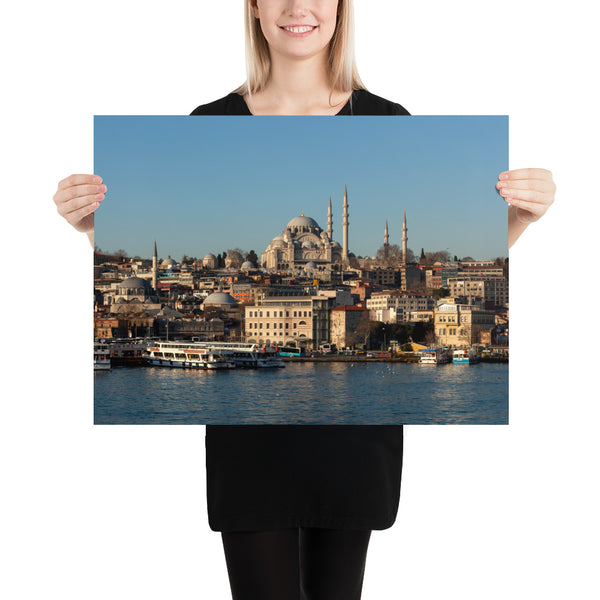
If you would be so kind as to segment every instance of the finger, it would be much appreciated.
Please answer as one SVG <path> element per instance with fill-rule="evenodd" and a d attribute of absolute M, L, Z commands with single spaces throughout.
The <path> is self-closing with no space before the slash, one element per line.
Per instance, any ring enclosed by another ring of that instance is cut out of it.
<path fill-rule="evenodd" d="M 102 179 L 100 176 L 92 174 L 73 174 L 68 177 L 60 181 L 58 185 L 58 190 L 62 190 L 67 188 L 73 186 L 84 184 L 98 184 L 102 183 Z"/>
<path fill-rule="evenodd" d="M 544 193 L 549 192 L 555 193 L 555 184 L 551 180 L 527 179 L 523 180 L 512 180 L 498 181 L 496 187 L 500 190 L 530 190 Z"/>
<path fill-rule="evenodd" d="M 507 201 L 510 205 L 520 209 L 525 210 L 531 213 L 537 218 L 543 215 L 546 211 L 548 207 L 546 205 L 530 201 L 514 198 L 516 199 L 507 199 Z"/>
<path fill-rule="evenodd" d="M 94 212 L 99 206 L 99 202 L 97 202 L 84 206 L 66 216 L 66 219 L 71 225 L 76 226 L 87 216 Z"/>
<path fill-rule="evenodd" d="M 100 202 L 104 199 L 104 194 L 95 194 L 76 198 L 63 204 L 58 207 L 58 213 L 67 218 L 73 213 L 78 211 L 82 208 Z"/>
<path fill-rule="evenodd" d="M 104 184 L 98 185 L 82 185 L 72 186 L 56 192 L 54 200 L 57 205 L 63 204 L 85 196 L 104 194 L 108 190 Z"/>
<path fill-rule="evenodd" d="M 521 200 L 542 205 L 548 205 L 551 203 L 551 199 L 547 194 L 531 190 L 508 190 L 504 189 L 500 191 L 501 195 L 509 202 L 511 203 L 515 200 Z"/>
<path fill-rule="evenodd" d="M 552 180 L 552 174 L 549 170 L 538 168 L 527 168 L 525 169 L 520 169 L 505 171 L 499 174 L 499 179 L 502 180 L 536 179 Z"/>

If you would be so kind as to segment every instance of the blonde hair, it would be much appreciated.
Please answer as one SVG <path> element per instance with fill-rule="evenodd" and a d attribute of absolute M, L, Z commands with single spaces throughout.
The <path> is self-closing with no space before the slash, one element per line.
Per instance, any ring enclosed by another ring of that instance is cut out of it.
<path fill-rule="evenodd" d="M 356 65 L 354 50 L 354 14 L 352 0 L 339 0 L 336 26 L 329 47 L 329 63 L 332 92 L 337 90 L 347 92 L 359 89 L 366 89 L 360 78 Z M 234 91 L 239 94 L 247 94 L 251 95 L 264 89 L 270 77 L 271 61 L 268 43 L 261 29 L 260 20 L 256 18 L 250 4 L 250 0 L 245 0 L 245 16 L 246 67 L 247 81 Z"/>

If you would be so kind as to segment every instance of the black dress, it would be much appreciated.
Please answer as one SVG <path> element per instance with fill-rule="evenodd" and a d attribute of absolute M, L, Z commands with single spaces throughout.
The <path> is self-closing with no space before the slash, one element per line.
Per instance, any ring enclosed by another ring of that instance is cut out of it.
<path fill-rule="evenodd" d="M 269 530 L 294 527 L 310 527 L 340 529 L 386 529 L 394 523 L 398 509 L 402 466 L 403 440 L 402 425 L 387 426 L 379 425 L 207 425 L 206 430 L 206 453 L 208 516 L 211 529 L 218 531 L 240 531 Z M 403 107 L 359 89 L 337 115 L 409 115 Z M 242 96 L 233 93 L 223 98 L 195 109 L 191 115 L 252 115 Z"/>

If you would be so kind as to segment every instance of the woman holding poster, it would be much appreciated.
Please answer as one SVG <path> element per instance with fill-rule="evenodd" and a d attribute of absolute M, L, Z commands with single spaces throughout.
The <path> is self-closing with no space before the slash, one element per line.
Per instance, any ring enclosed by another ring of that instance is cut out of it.
<path fill-rule="evenodd" d="M 207 426 L 206 437 L 209 522 L 213 530 L 221 531 L 234 599 L 360 599 L 370 531 L 391 527 L 396 517 L 399 501 L 403 445 L 402 424 L 391 426 Z M 247 83 L 222 99 L 195 109 L 192 115 L 409 115 L 403 107 L 367 92 L 358 75 L 354 60 L 352 0 L 246 0 L 245 9 L 247 56 Z M 531 223 L 541 217 L 553 201 L 555 188 L 550 172 L 542 169 L 524 169 L 501 173 L 496 186 L 508 205 L 509 247 Z M 93 243 L 93 216 L 108 192 L 99 175 L 73 175 L 60 182 L 54 200 L 61 215 L 78 230 L 87 233 Z M 268 165 L 257 164 L 257 168 L 268 170 Z"/>

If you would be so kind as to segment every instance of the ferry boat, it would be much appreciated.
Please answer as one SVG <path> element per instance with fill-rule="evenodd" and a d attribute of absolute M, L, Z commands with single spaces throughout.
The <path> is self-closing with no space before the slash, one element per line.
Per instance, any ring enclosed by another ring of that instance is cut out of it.
<path fill-rule="evenodd" d="M 222 356 L 227 357 L 227 359 L 233 361 L 236 367 L 247 368 L 283 368 L 285 365 L 276 347 L 253 343 L 219 342 L 197 342 L 196 344 L 209 348 L 214 352 L 218 352 Z"/>
<path fill-rule="evenodd" d="M 418 351 L 420 352 L 419 363 L 422 364 L 446 364 L 451 362 L 451 356 L 446 348 L 428 348 Z"/>
<path fill-rule="evenodd" d="M 461 348 L 463 349 L 454 349 L 453 354 L 452 362 L 458 364 L 475 364 L 480 362 L 480 357 L 471 349 Z"/>
<path fill-rule="evenodd" d="M 144 360 L 153 366 L 158 366 L 212 370 L 232 368 L 236 366 L 234 362 L 204 346 L 200 347 L 198 343 L 166 342 L 156 342 L 149 346 L 143 356 Z"/>
<path fill-rule="evenodd" d="M 99 342 L 94 342 L 94 370 L 109 370 L 111 367 L 110 354 L 110 350 L 108 344 Z"/>
<path fill-rule="evenodd" d="M 258 368 L 285 367 L 275 348 L 249 343 L 213 342 L 176 342 L 162 341 L 150 346 L 144 356 L 145 360 L 155 366 L 216 369 L 241 367 Z"/>

